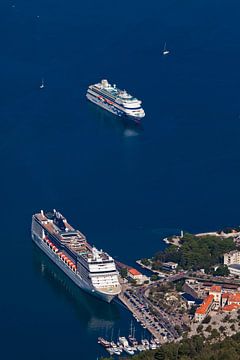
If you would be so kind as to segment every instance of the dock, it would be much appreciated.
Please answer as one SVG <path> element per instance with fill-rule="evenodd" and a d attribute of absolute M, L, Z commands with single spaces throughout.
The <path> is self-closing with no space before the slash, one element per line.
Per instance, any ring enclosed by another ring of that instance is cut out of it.
<path fill-rule="evenodd" d="M 132 305 L 128 299 L 124 294 L 124 291 L 122 291 L 122 293 L 118 295 L 119 300 L 124 304 L 131 313 L 139 319 L 140 323 L 142 323 L 144 324 L 146 329 L 157 339 L 161 342 L 163 342 L 162 337 L 154 328 L 149 325 L 147 321 L 146 322 L 141 311 L 139 311 L 135 308 Z"/>

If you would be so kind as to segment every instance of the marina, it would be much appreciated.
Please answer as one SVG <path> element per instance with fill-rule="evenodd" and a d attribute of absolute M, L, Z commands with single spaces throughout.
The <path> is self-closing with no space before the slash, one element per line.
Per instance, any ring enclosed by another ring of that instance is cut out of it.
<path fill-rule="evenodd" d="M 120 355 L 124 353 L 128 355 L 133 355 L 139 352 L 145 351 L 148 350 L 154 350 L 160 347 L 160 342 L 156 339 L 152 338 L 149 340 L 145 338 L 143 338 L 139 341 L 136 339 L 134 339 L 134 343 L 131 339 L 131 335 L 129 335 L 128 338 L 121 336 L 117 338 L 116 342 L 112 341 L 108 341 L 105 339 L 101 337 L 98 338 L 98 344 L 102 346 L 110 355 Z"/>

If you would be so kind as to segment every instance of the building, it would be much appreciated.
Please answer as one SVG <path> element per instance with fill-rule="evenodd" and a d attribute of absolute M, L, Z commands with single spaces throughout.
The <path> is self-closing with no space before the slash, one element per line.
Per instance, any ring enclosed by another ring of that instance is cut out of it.
<path fill-rule="evenodd" d="M 213 295 L 214 299 L 214 306 L 216 309 L 220 307 L 221 305 L 221 300 L 222 290 L 221 286 L 215 285 L 214 285 L 210 288 L 209 293 L 209 295 Z"/>
<path fill-rule="evenodd" d="M 228 304 L 230 305 L 234 304 L 236 305 L 240 305 L 240 293 L 236 293 L 234 294 L 229 294 L 228 300 Z"/>
<path fill-rule="evenodd" d="M 169 271 L 173 271 L 177 269 L 178 263 L 170 262 L 164 262 L 166 263 L 162 263 L 162 269 L 165 270 Z"/>
<path fill-rule="evenodd" d="M 222 309 L 222 311 L 227 312 L 231 312 L 236 310 L 240 307 L 239 306 L 235 304 L 231 304 L 229 305 L 225 305 Z"/>
<path fill-rule="evenodd" d="M 228 265 L 228 268 L 230 272 L 230 274 L 237 276 L 240 276 L 240 264 L 230 264 L 232 265 Z"/>
<path fill-rule="evenodd" d="M 149 279 L 147 277 L 142 274 L 137 270 L 133 268 L 129 268 L 131 269 L 128 269 L 128 275 L 130 279 L 131 277 L 131 279 L 136 281 L 137 284 L 142 284 L 145 280 Z"/>
<path fill-rule="evenodd" d="M 240 251 L 234 250 L 232 251 L 224 254 L 224 265 L 228 265 L 227 266 L 234 264 L 240 264 Z"/>
<path fill-rule="evenodd" d="M 204 284 L 195 279 L 186 279 L 186 280 L 183 286 L 183 291 L 191 296 L 196 299 L 203 299 L 207 294 Z"/>
<path fill-rule="evenodd" d="M 227 306 L 229 295 L 231 294 L 227 293 L 223 293 L 222 295 L 221 302 L 221 306 L 223 309 L 226 304 Z"/>
<path fill-rule="evenodd" d="M 212 295 L 208 295 L 203 302 L 198 308 L 195 313 L 195 320 L 198 321 L 202 321 L 208 314 L 212 308 L 214 301 L 214 296 Z"/>

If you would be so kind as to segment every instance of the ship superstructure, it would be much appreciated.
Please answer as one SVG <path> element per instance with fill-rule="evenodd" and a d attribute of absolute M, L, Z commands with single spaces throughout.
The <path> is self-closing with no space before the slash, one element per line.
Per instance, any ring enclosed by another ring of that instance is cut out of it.
<path fill-rule="evenodd" d="M 101 82 L 93 85 L 90 85 L 87 91 L 86 95 L 89 100 L 99 106 L 111 112 L 116 115 L 121 116 L 125 116 L 130 117 L 135 120 L 139 120 L 145 116 L 145 112 L 141 106 L 141 101 L 131 95 L 124 90 L 121 90 L 114 85 L 113 86 L 106 80 L 102 80 Z"/>
<path fill-rule="evenodd" d="M 33 215 L 32 220 L 32 239 L 80 288 L 98 297 L 107 302 L 109 302 L 117 295 L 121 292 L 121 286 L 118 279 L 118 273 L 113 258 L 103 251 L 96 248 L 88 243 L 85 236 L 78 230 L 76 230 L 69 224 L 64 216 L 55 210 L 51 212 L 45 212 L 41 210 L 41 212 Z"/>

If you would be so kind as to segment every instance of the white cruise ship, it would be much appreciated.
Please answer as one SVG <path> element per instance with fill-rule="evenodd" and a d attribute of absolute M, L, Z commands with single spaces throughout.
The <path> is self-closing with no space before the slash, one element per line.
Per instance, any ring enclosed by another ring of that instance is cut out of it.
<path fill-rule="evenodd" d="M 121 116 L 126 116 L 132 118 L 133 120 L 138 121 L 144 117 L 145 113 L 141 105 L 141 101 L 137 99 L 129 94 L 124 90 L 119 89 L 114 85 L 109 84 L 107 80 L 102 80 L 101 82 L 93 85 L 90 85 L 87 91 L 86 95 L 89 100 L 99 106 L 111 112 L 116 115 Z"/>
<path fill-rule="evenodd" d="M 41 209 L 41 212 L 33 215 L 32 220 L 32 239 L 37 245 L 58 267 L 62 269 L 67 276 L 78 286 L 89 293 L 107 302 L 111 302 L 112 299 L 121 292 L 121 286 L 119 282 L 118 274 L 113 258 L 101 250 L 100 251 L 90 245 L 83 234 L 78 230 L 76 230 L 69 224 L 64 216 L 55 210 L 51 212 L 43 212 Z"/>

